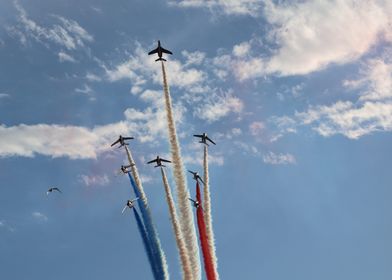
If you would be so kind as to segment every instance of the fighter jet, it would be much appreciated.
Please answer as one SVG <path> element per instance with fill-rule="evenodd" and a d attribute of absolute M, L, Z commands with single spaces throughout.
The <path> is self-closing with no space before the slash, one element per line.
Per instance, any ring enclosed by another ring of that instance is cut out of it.
<path fill-rule="evenodd" d="M 192 135 L 195 137 L 201 138 L 199 142 L 200 143 L 202 143 L 208 146 L 207 140 L 208 141 L 212 143 L 212 144 L 216 145 L 216 143 L 208 137 L 206 133 L 204 133 L 200 135 Z"/>
<path fill-rule="evenodd" d="M 54 191 L 58 191 L 56 192 L 62 193 L 59 188 L 55 187 L 51 187 L 53 188 L 49 188 L 46 194 L 49 195 L 49 193 L 52 193 Z"/>
<path fill-rule="evenodd" d="M 120 143 L 120 144 L 119 148 L 125 145 L 128 145 L 128 143 L 125 143 L 125 140 L 131 140 L 135 138 L 133 137 L 124 137 L 120 135 L 118 139 L 119 140 L 116 140 L 112 145 L 111 143 L 111 147 L 112 147 L 118 143 Z"/>
<path fill-rule="evenodd" d="M 157 157 L 157 158 L 146 163 L 149 164 L 156 162 L 156 166 L 153 167 L 157 167 L 161 166 L 164 167 L 166 166 L 162 164 L 162 162 L 166 162 L 171 163 L 171 161 L 163 159 L 158 156 Z"/>
<path fill-rule="evenodd" d="M 192 198 L 188 198 L 192 203 L 195 208 L 197 209 L 200 205 L 199 201 L 191 199 Z"/>
<path fill-rule="evenodd" d="M 126 165 L 121 165 L 121 171 L 125 174 L 130 173 L 128 172 L 132 172 L 131 171 L 129 168 L 135 164 L 131 164 L 133 165 L 128 165 L 124 166 Z"/>
<path fill-rule="evenodd" d="M 134 202 L 140 198 L 138 197 L 132 200 L 127 200 L 126 206 L 123 208 L 122 213 L 124 213 L 127 208 L 132 209 L 134 206 Z"/>
<path fill-rule="evenodd" d="M 166 61 L 166 59 L 162 58 L 163 53 L 170 54 L 172 55 L 172 52 L 163 48 L 162 46 L 161 48 L 160 40 L 158 40 L 158 47 L 155 49 L 149 52 L 148 55 L 151 55 L 157 53 L 159 58 L 154 61 Z"/>
<path fill-rule="evenodd" d="M 197 181 L 200 180 L 204 185 L 204 182 L 198 173 L 199 172 L 195 172 L 188 170 L 189 173 L 193 174 L 193 179 Z"/>

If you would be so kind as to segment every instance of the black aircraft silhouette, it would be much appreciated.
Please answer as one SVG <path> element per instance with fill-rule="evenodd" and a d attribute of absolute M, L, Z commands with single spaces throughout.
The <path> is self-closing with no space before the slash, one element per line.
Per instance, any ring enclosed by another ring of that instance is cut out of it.
<path fill-rule="evenodd" d="M 198 208 L 200 205 L 199 201 L 191 199 L 192 198 L 188 198 L 192 203 L 195 208 Z"/>
<path fill-rule="evenodd" d="M 157 158 L 146 163 L 149 164 L 156 162 L 156 166 L 153 167 L 157 167 L 161 166 L 164 167 L 166 166 L 162 164 L 162 162 L 166 162 L 171 163 L 171 161 L 163 159 L 158 156 L 157 157 Z"/>
<path fill-rule="evenodd" d="M 149 52 L 148 55 L 151 55 L 157 53 L 159 58 L 154 61 L 166 61 L 166 59 L 162 58 L 163 53 L 170 54 L 172 55 L 172 52 L 163 48 L 162 46 L 161 48 L 160 40 L 158 40 L 158 47 L 155 49 Z"/>
<path fill-rule="evenodd" d="M 195 137 L 201 138 L 199 142 L 200 143 L 202 143 L 208 146 L 207 140 L 208 141 L 212 143 L 212 144 L 216 145 L 216 143 L 208 137 L 206 133 L 204 133 L 200 135 L 192 135 Z"/>
<path fill-rule="evenodd" d="M 204 185 L 204 182 L 198 173 L 199 172 L 195 172 L 188 170 L 189 173 L 193 174 L 193 179 L 197 181 L 200 180 Z"/>
<path fill-rule="evenodd" d="M 127 200 L 126 206 L 123 208 L 122 213 L 124 213 L 124 212 L 127 208 L 132 209 L 134 206 L 134 202 L 140 198 L 138 197 L 132 200 Z"/>
<path fill-rule="evenodd" d="M 129 168 L 135 164 L 131 165 L 128 165 L 124 166 L 126 165 L 121 165 L 121 171 L 125 174 L 130 173 L 128 172 L 132 172 L 131 171 Z"/>
<path fill-rule="evenodd" d="M 49 188 L 46 194 L 48 195 L 48 194 L 53 192 L 54 191 L 58 191 L 56 192 L 62 193 L 59 188 L 55 187 L 51 187 L 53 188 Z"/>
<path fill-rule="evenodd" d="M 131 140 L 135 138 L 131 137 L 124 137 L 120 135 L 118 139 L 119 140 L 116 140 L 112 145 L 111 143 L 111 147 L 112 147 L 118 143 L 120 143 L 120 146 L 118 147 L 121 147 L 125 145 L 128 145 L 128 143 L 125 143 L 125 140 Z"/>

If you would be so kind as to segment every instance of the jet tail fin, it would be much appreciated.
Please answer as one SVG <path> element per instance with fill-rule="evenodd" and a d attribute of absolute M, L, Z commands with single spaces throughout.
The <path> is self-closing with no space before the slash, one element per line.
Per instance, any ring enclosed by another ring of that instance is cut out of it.
<path fill-rule="evenodd" d="M 163 58 L 159 58 L 154 61 L 165 61 L 167 60 Z"/>

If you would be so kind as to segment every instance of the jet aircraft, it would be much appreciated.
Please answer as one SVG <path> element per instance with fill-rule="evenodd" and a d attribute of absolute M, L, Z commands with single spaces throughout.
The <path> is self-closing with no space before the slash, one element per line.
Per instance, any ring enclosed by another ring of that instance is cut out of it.
<path fill-rule="evenodd" d="M 192 203 L 193 206 L 197 209 L 200 205 L 199 201 L 191 199 L 192 198 L 188 198 Z"/>
<path fill-rule="evenodd" d="M 53 188 L 49 188 L 46 194 L 48 195 L 48 194 L 53 192 L 54 191 L 58 191 L 56 192 L 62 193 L 60 189 L 56 187 L 51 187 Z"/>
<path fill-rule="evenodd" d="M 193 179 L 197 181 L 200 180 L 204 185 L 204 182 L 198 173 L 199 172 L 195 172 L 188 170 L 189 173 L 193 174 Z"/>
<path fill-rule="evenodd" d="M 204 133 L 200 135 L 192 135 L 195 137 L 201 138 L 199 142 L 200 143 L 202 143 L 208 146 L 207 140 L 208 141 L 212 143 L 212 144 L 216 145 L 216 143 L 208 137 L 206 133 Z"/>
<path fill-rule="evenodd" d="M 123 208 L 122 213 L 124 213 L 127 208 L 132 209 L 134 206 L 134 202 L 140 198 L 138 197 L 132 200 L 127 200 L 126 206 Z"/>
<path fill-rule="evenodd" d="M 170 54 L 172 55 L 172 52 L 163 48 L 162 46 L 161 48 L 160 40 L 158 40 L 158 47 L 155 49 L 149 52 L 148 55 L 151 55 L 157 53 L 159 58 L 154 61 L 166 61 L 166 59 L 162 58 L 163 53 Z"/>
<path fill-rule="evenodd" d="M 120 144 L 119 148 L 125 145 L 128 145 L 128 143 L 125 143 L 125 140 L 131 140 L 135 138 L 133 137 L 124 137 L 120 135 L 118 139 L 112 144 L 111 143 L 111 147 L 112 147 L 118 143 L 120 143 Z"/>
<path fill-rule="evenodd" d="M 163 159 L 158 156 L 157 157 L 157 158 L 146 163 L 149 164 L 154 163 L 155 161 L 156 165 L 156 166 L 153 167 L 157 167 L 161 166 L 164 167 L 166 166 L 162 164 L 162 162 L 166 162 L 171 163 L 171 161 Z"/>

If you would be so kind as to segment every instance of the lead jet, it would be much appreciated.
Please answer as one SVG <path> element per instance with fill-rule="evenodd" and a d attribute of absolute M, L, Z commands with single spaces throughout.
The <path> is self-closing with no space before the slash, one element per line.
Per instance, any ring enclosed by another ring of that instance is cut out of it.
<path fill-rule="evenodd" d="M 132 209 L 134 206 L 134 202 L 140 198 L 138 197 L 132 200 L 127 200 L 126 206 L 123 208 L 122 213 L 124 213 L 127 208 Z"/>
<path fill-rule="evenodd" d="M 171 51 L 167 50 L 162 47 L 161 48 L 160 40 L 158 40 L 158 47 L 155 49 L 149 52 L 148 55 L 151 55 L 157 53 L 159 58 L 154 61 L 166 61 L 166 59 L 162 58 L 163 53 L 170 54 L 172 55 L 173 53 Z"/>
<path fill-rule="evenodd" d="M 193 135 L 194 137 L 201 138 L 199 142 L 200 143 L 202 143 L 208 146 L 209 146 L 207 142 L 208 141 L 215 145 L 217 144 L 207 136 L 207 133 L 204 133 L 200 135 Z"/>
<path fill-rule="evenodd" d="M 119 140 L 116 140 L 112 145 L 111 143 L 111 147 L 112 147 L 118 143 L 120 143 L 120 144 L 119 148 L 125 145 L 128 145 L 128 143 L 125 143 L 125 140 L 131 140 L 135 138 L 133 137 L 124 137 L 120 135 L 118 139 Z"/>
<path fill-rule="evenodd" d="M 156 162 L 156 166 L 153 167 L 157 167 L 161 166 L 164 167 L 166 166 L 162 164 L 162 162 L 166 162 L 171 163 L 171 161 L 163 159 L 158 156 L 157 157 L 157 158 L 146 163 L 149 164 Z"/>
<path fill-rule="evenodd" d="M 204 185 L 204 182 L 198 173 L 199 172 L 195 172 L 188 170 L 189 173 L 193 174 L 193 179 L 197 181 L 200 180 Z"/>
<path fill-rule="evenodd" d="M 192 198 L 188 198 L 192 203 L 195 208 L 197 209 L 200 205 L 199 201 L 191 199 Z"/>

